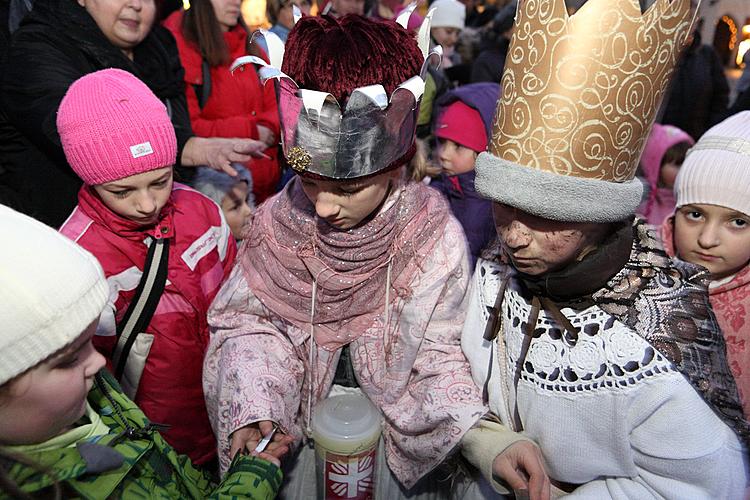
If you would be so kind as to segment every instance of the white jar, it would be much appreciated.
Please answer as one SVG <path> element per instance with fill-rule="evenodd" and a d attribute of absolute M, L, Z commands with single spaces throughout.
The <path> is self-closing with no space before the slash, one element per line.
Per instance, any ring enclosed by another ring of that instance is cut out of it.
<path fill-rule="evenodd" d="M 349 393 L 328 397 L 317 405 L 313 414 L 312 427 L 312 434 L 316 449 L 317 499 L 342 499 L 367 500 L 375 498 L 374 491 L 377 475 L 377 451 L 382 425 L 381 413 L 363 394 Z"/>

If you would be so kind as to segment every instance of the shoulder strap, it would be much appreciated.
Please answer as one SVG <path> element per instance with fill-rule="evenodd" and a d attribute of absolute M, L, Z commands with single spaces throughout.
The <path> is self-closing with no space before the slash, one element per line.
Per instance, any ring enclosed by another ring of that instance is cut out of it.
<path fill-rule="evenodd" d="M 157 306 L 166 283 L 169 246 L 169 238 L 154 239 L 149 248 L 142 277 L 136 290 L 135 295 L 126 312 L 123 319 L 116 327 L 118 341 L 113 355 L 114 375 L 119 380 L 123 373 L 130 350 L 138 334 L 143 331 L 149 324 Z"/>
<path fill-rule="evenodd" d="M 202 110 L 206 104 L 211 94 L 211 84 L 210 67 L 208 63 L 205 59 L 202 59 L 202 63 L 201 67 L 202 73 L 202 85 L 193 85 L 198 101 L 200 109 Z"/>

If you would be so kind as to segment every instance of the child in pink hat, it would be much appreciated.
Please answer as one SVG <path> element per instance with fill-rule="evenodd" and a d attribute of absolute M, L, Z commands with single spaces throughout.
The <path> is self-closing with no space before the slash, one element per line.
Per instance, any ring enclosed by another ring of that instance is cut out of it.
<path fill-rule="evenodd" d="M 675 206 L 675 201 L 673 189 L 675 178 L 685 158 L 686 152 L 694 143 L 692 137 L 680 129 L 671 125 L 654 124 L 641 157 L 640 166 L 648 186 L 648 196 L 638 209 L 637 213 L 647 220 L 649 224 L 658 226 L 673 213 Z"/>
<path fill-rule="evenodd" d="M 208 339 L 207 310 L 233 263 L 237 251 L 234 238 L 218 206 L 202 194 L 172 180 L 177 148 L 175 133 L 164 105 L 143 83 L 130 73 L 115 69 L 108 69 L 86 75 L 72 84 L 61 103 L 57 117 L 57 126 L 68 163 L 85 184 L 79 192 L 78 205 L 59 231 L 94 254 L 103 266 L 111 293 L 92 342 L 106 358 L 129 396 L 133 398 L 152 422 L 169 426 L 163 435 L 178 452 L 186 454 L 197 464 L 208 464 L 215 458 L 216 443 L 206 412 L 201 382 L 202 362 Z M 139 309 L 129 310 L 145 281 L 146 265 L 159 247 L 167 254 L 166 279 L 162 293 L 144 294 L 154 306 L 150 322 L 145 314 L 142 327 L 129 336 L 132 343 L 129 353 L 118 343 L 131 318 L 138 318 Z"/>
<path fill-rule="evenodd" d="M 462 86 L 447 93 L 437 103 L 434 133 L 438 143 L 434 156 L 442 171 L 441 176 L 430 184 L 440 191 L 448 200 L 453 214 L 460 222 L 469 244 L 472 270 L 482 251 L 497 237 L 492 212 L 492 203 L 477 194 L 474 184 L 475 176 L 474 165 L 478 154 L 485 151 L 491 133 L 492 121 L 500 89 L 498 83 L 482 82 Z"/>

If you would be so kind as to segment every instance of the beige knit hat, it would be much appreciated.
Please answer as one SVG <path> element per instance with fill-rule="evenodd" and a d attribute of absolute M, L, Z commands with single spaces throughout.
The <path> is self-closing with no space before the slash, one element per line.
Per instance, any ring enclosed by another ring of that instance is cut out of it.
<path fill-rule="evenodd" d="M 49 227 L 0 204 L 0 234 L 4 235 L 0 253 L 0 385 L 32 368 L 79 337 L 86 327 L 99 317 L 108 297 L 108 285 L 98 261 L 88 252 Z"/>
<path fill-rule="evenodd" d="M 466 12 L 466 8 L 464 4 L 456 0 L 436 0 L 431 6 L 433 13 L 430 24 L 431 28 L 443 27 L 450 28 L 464 29 L 465 25 Z"/>
<path fill-rule="evenodd" d="M 729 208 L 750 216 L 750 111 L 745 111 L 734 115 L 708 130 L 688 152 L 675 182 L 676 207 L 691 204 L 710 204 Z"/>

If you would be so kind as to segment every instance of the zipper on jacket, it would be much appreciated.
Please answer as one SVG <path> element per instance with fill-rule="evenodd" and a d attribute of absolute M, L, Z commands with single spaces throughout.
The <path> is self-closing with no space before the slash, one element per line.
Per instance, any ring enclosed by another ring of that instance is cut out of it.
<path fill-rule="evenodd" d="M 150 422 L 142 428 L 138 429 L 130 425 L 129 421 L 125 418 L 118 403 L 114 400 L 105 384 L 102 380 L 100 374 L 96 374 L 95 379 L 96 385 L 109 402 L 121 424 L 125 427 L 123 431 L 116 435 L 108 445 L 112 447 L 119 443 L 125 439 L 129 439 L 133 440 L 142 438 L 154 432 L 167 430 L 170 426 L 165 424 L 154 423 Z"/>

